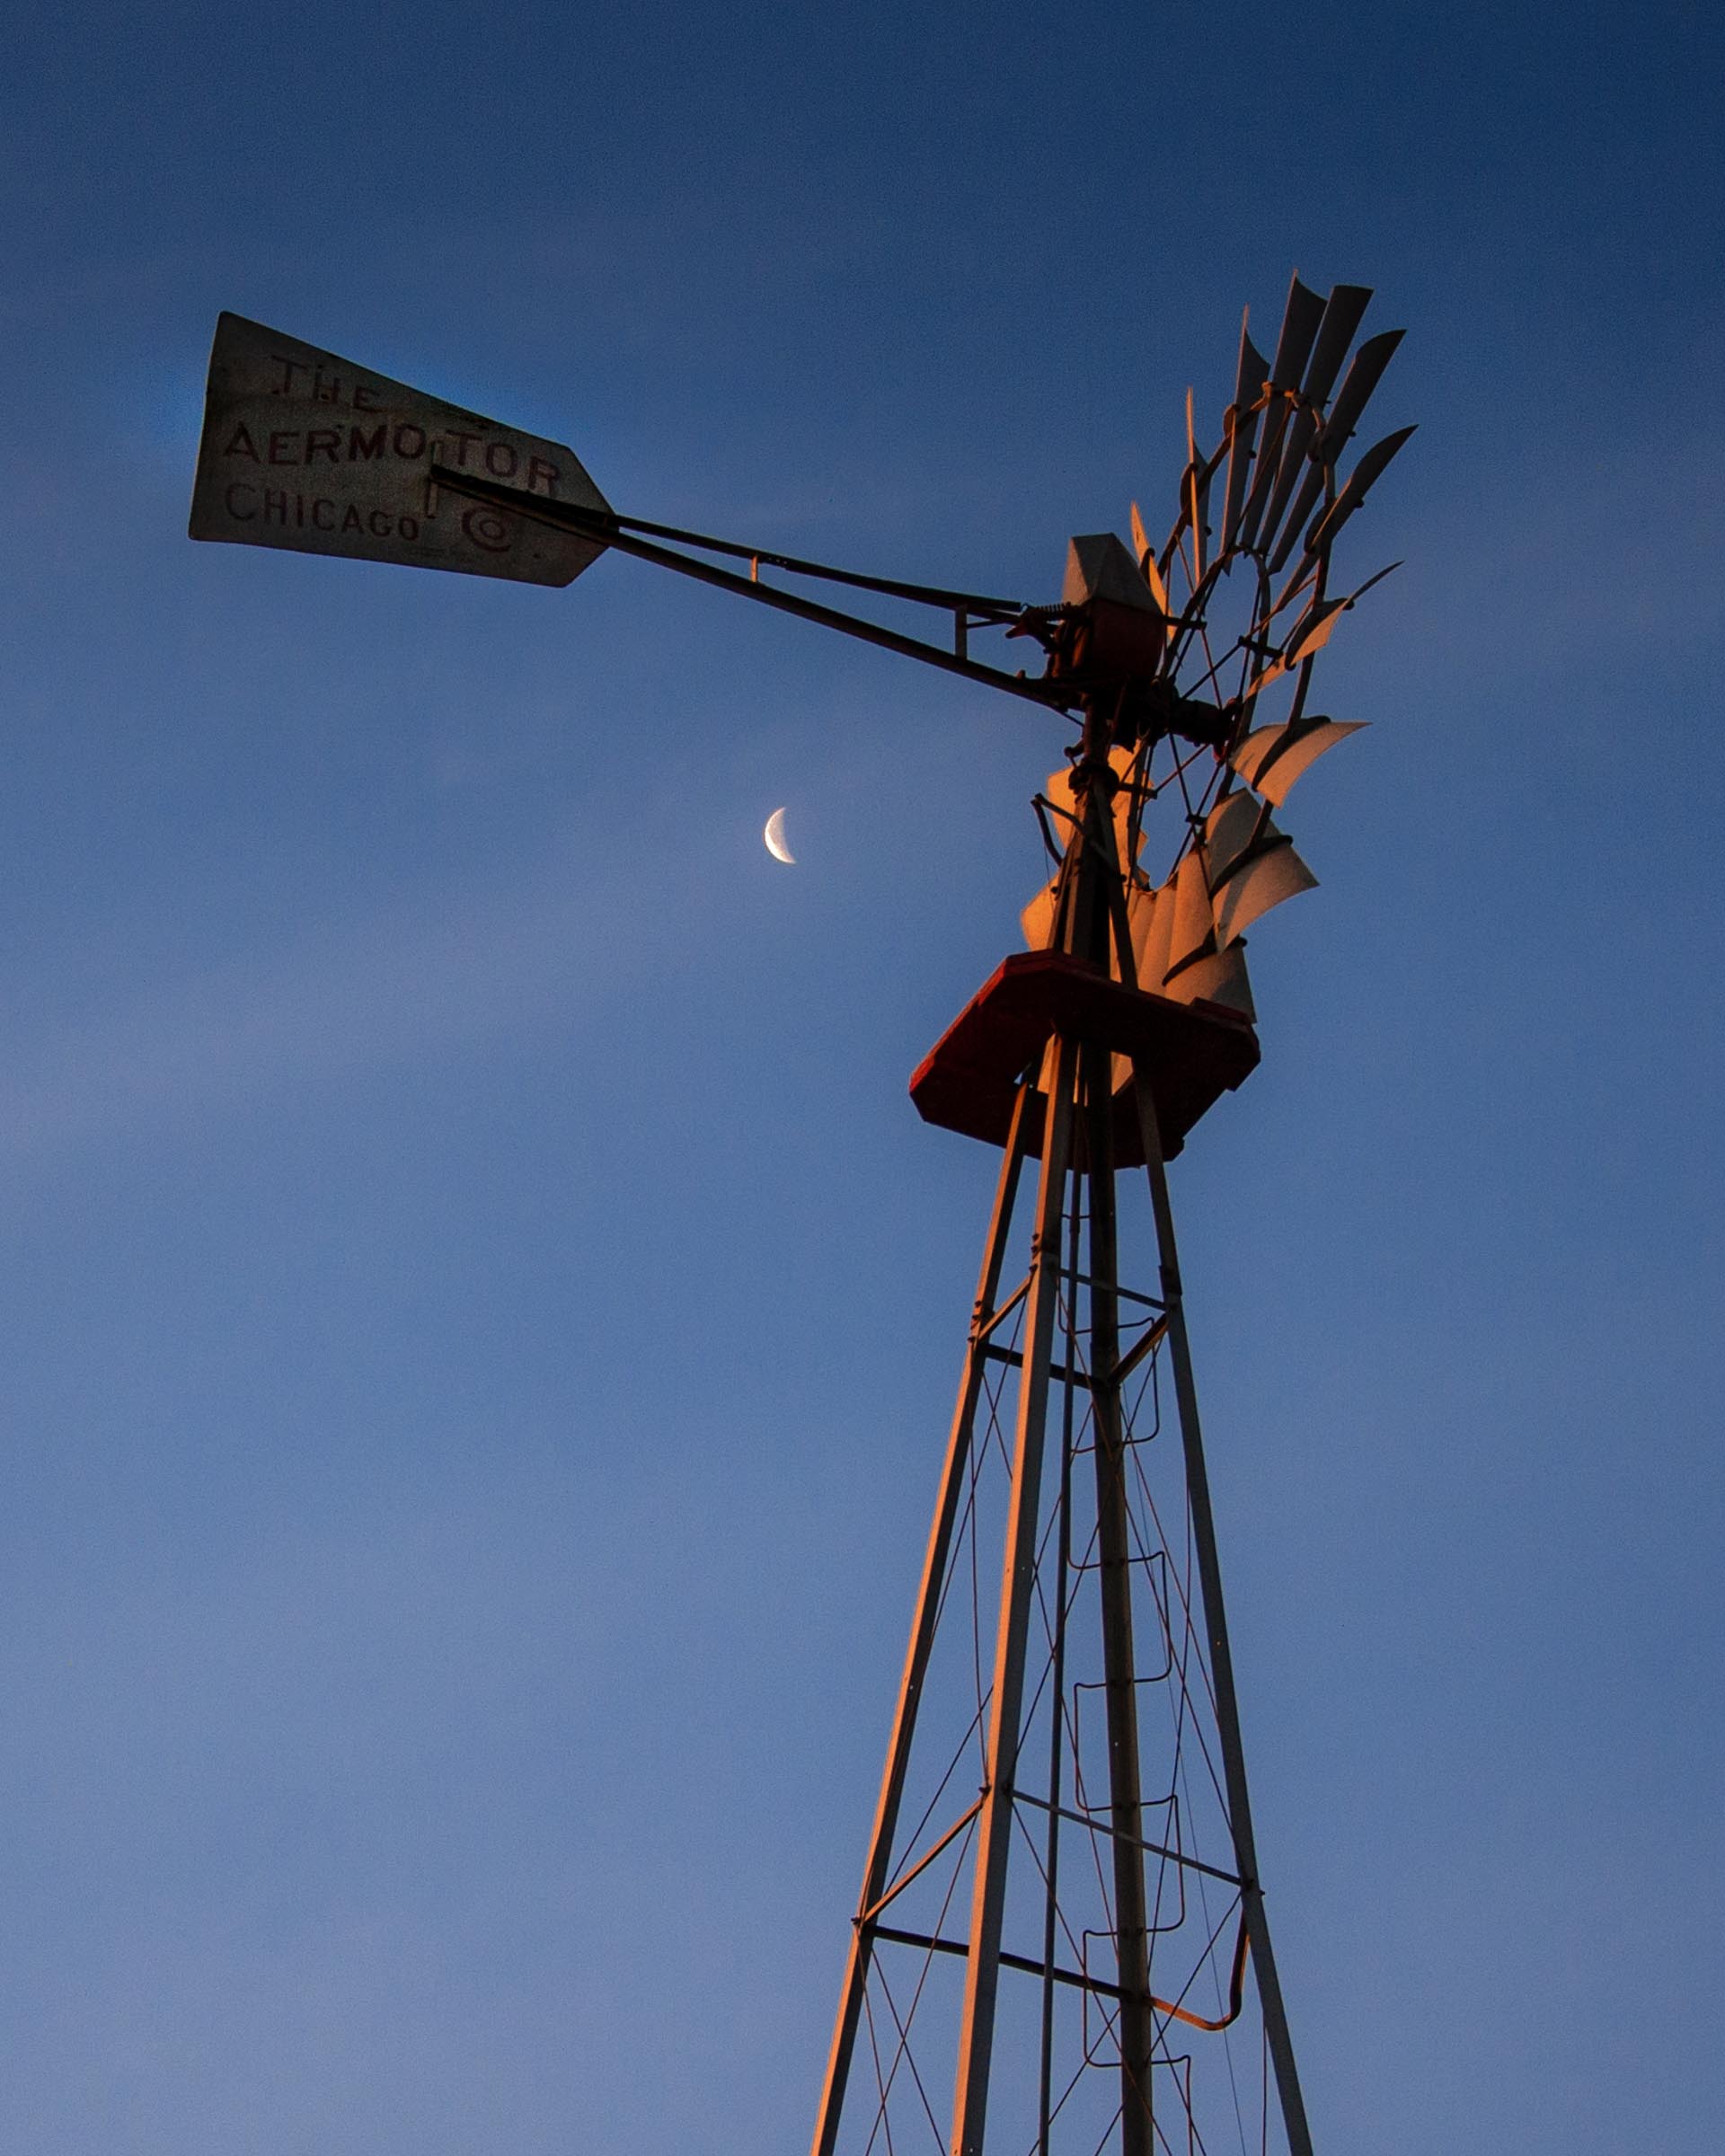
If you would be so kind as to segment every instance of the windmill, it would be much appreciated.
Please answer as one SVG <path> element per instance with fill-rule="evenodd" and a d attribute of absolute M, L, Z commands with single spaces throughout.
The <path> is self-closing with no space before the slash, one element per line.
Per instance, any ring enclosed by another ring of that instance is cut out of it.
<path fill-rule="evenodd" d="M 1073 539 L 1061 600 L 1042 605 L 864 575 L 616 513 L 569 448 L 511 429 L 231 314 L 218 322 L 192 508 L 192 536 L 566 585 L 607 550 L 630 554 L 1036 703 L 1075 728 L 1066 763 L 1034 800 L 1050 874 L 1023 911 L 1024 941 L 972 998 L 911 1079 L 923 1118 L 1000 1147 L 1002 1162 L 818 2114 L 812 2156 L 890 2156 L 916 2147 L 1001 2156 L 1312 2148 L 1260 1877 L 1166 1169 L 1191 1127 L 1260 1060 L 1243 946 L 1248 927 L 1315 879 L 1272 817 L 1312 764 L 1357 728 L 1308 709 L 1315 658 L 1369 583 L 1331 589 L 1333 548 L 1411 429 L 1390 435 L 1344 467 L 1361 415 L 1401 333 L 1354 342 L 1371 294 L 1340 285 L 1325 299 L 1295 278 L 1269 362 L 1243 327 L 1235 388 L 1213 452 L 1199 451 L 1191 395 L 1172 527 L 1158 549 L 1133 505 L 1129 531 Z M 810 580 L 951 616 L 949 646 L 804 596 Z M 974 655 L 973 632 L 1025 640 L 1044 655 L 1039 676 Z M 1143 1171 L 1147 1206 L 1122 1206 L 1123 1176 Z"/>

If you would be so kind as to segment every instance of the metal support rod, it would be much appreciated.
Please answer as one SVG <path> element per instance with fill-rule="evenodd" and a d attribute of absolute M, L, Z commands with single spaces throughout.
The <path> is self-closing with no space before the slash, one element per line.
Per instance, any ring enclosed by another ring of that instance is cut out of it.
<path fill-rule="evenodd" d="M 1120 1991 L 1121 2156 L 1153 2156 L 1152 2063 L 1157 2031 L 1150 2004 L 1140 1758 L 1130 1586 L 1131 1545 L 1128 1507 L 1125 1436 L 1119 1387 L 1110 1376 L 1098 1374 L 1091 1383 L 1097 1492 L 1097 1528 L 1112 1841 L 1115 1936 Z M 1111 1284 L 1118 1267 L 1110 1053 L 1105 1048 L 1087 1047 L 1084 1054 L 1087 1184 L 1090 1197 L 1091 1340 L 1092 1365 L 1098 1373 L 1112 1373 L 1119 1361 L 1118 1308 Z"/>
<path fill-rule="evenodd" d="M 1056 2007 L 1054 1974 L 1059 1918 L 1058 1895 L 1066 1716 L 1065 1700 L 1068 1586 L 1072 1554 L 1071 1505 L 1077 1385 L 1073 1380 L 1078 1363 L 1076 1296 L 1068 1294 L 1064 1331 L 1066 1379 L 1063 1385 L 1057 1521 L 1049 1687 L 1048 1791 L 1044 1879 L 1045 1893 L 1042 1990 L 1039 2069 L 1038 2156 L 1050 2156 L 1050 2134 L 1054 2112 L 1053 2059 Z M 1067 1275 L 1076 1274 L 1080 1257 L 1081 1212 L 1075 1194 L 1069 1211 Z"/>
<path fill-rule="evenodd" d="M 978 1824 L 966 1979 L 958 2047 L 951 2156 L 982 2156 L 995 2015 L 1028 1632 L 1033 1598 L 1050 1357 L 1060 1292 L 1061 1248 L 1077 1067 L 1075 1045 L 1057 1038 L 1048 1099 L 1025 1325 L 1025 1362 L 1020 1382 L 997 1639 L 986 1745 L 986 1799 Z"/>
<path fill-rule="evenodd" d="M 1243 1911 L 1268 2046 L 1277 2083 L 1290 2156 L 1312 2156 L 1312 2143 L 1258 1876 L 1239 1716 L 1189 1337 L 1185 1324 L 1176 1239 L 1153 1091 L 1147 1073 L 1135 1063 L 1135 1088 L 1157 1240 L 1175 1395 L 1182 1442 L 1190 1523 L 1199 1578 L 1216 1718 L 1237 1868 L 1242 1878 Z"/>
<path fill-rule="evenodd" d="M 1033 1096 L 1029 1086 L 1021 1088 L 1004 1157 L 975 1301 L 969 1342 L 926 1551 L 846 1966 L 810 2156 L 833 2156 L 875 1934 L 871 1919 L 886 1894 L 893 1845 L 923 1686 L 932 1649 L 954 1530 L 960 1512 L 985 1365 L 981 1347 L 992 1323 L 1026 1149 L 1028 1104 Z"/>
<path fill-rule="evenodd" d="M 1025 603 L 873 576 L 768 551 L 762 548 L 617 514 L 614 518 L 619 529 L 653 538 L 659 538 L 764 565 L 802 577 L 827 581 L 955 613 L 960 621 L 978 616 L 992 625 L 1007 625 L 1030 610 Z"/>
<path fill-rule="evenodd" d="M 1237 1889 L 1243 1883 L 1235 1874 L 1198 1860 L 1174 1848 L 1137 1835 L 1136 1845 L 1146 1854 L 1202 1874 Z M 1017 1803 L 1052 1814 L 1092 1834 L 1114 1833 L 1113 1827 L 1103 1825 L 1096 1815 L 1048 1803 L 1022 1789 L 1017 1792 Z"/>
<path fill-rule="evenodd" d="M 440 466 L 431 468 L 430 483 L 449 492 L 494 506 L 558 530 L 575 532 L 593 542 L 903 655 L 1049 709 L 1069 711 L 1072 698 L 1056 685 L 1004 672 L 865 620 L 780 590 L 625 534 L 616 517 L 533 496 Z"/>

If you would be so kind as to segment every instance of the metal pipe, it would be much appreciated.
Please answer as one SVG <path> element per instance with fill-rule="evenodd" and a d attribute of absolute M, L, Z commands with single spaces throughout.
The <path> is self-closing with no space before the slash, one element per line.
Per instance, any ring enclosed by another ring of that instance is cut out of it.
<path fill-rule="evenodd" d="M 1206 1875 L 1237 1889 L 1243 1883 L 1236 1875 L 1191 1857 L 1178 1850 L 1134 1835 L 1135 1845 L 1146 1853 Z M 1056 1813 L 1058 1817 L 1094 1833 L 1113 1834 L 1117 1830 L 1091 1815 L 1048 1804 L 1024 1790 L 1018 1791 L 1017 1802 Z"/>
<path fill-rule="evenodd" d="M 499 507 L 555 529 L 575 531 L 604 545 L 866 641 L 1049 709 L 1069 711 L 1073 703 L 1066 693 L 1051 685 L 1005 673 L 837 610 L 789 594 L 624 534 L 615 517 L 582 511 L 435 465 L 430 472 L 431 483 L 456 494 Z"/>
<path fill-rule="evenodd" d="M 1059 1917 L 1058 1891 L 1065 1728 L 1065 1686 L 1068 1582 L 1071 1562 L 1071 1502 L 1077 1382 L 1077 1298 L 1068 1294 L 1066 1317 L 1057 1525 L 1049 1686 L 1050 1699 L 1048 1824 L 1044 1872 L 1044 1975 L 1039 2068 L 1039 2153 L 1048 2156 L 1053 2114 L 1054 1961 Z M 1068 1222 L 1068 1274 L 1075 1274 L 1080 1256 L 1081 1211 L 1075 1188 Z"/>
<path fill-rule="evenodd" d="M 871 1915 L 885 1894 L 920 1699 L 933 1644 L 955 1524 L 960 1515 L 984 1365 L 980 1348 L 994 1313 L 1024 1157 L 1031 1088 L 1020 1088 L 998 1183 L 973 1309 L 971 1333 L 925 1556 L 851 1943 L 810 2156 L 832 2156 L 866 1985 L 872 1939 Z"/>
<path fill-rule="evenodd" d="M 1186 1329 L 1174 1227 L 1154 1097 L 1147 1073 L 1135 1064 L 1135 1088 L 1158 1245 L 1169 1343 L 1185 1465 L 1189 1509 L 1199 1577 L 1213 1696 L 1236 1863 L 1242 1880 L 1243 1914 L 1256 1977 L 1265 2034 L 1277 2083 L 1290 2156 L 1312 2156 L 1311 2136 L 1260 1886 L 1234 1682 L 1189 1338 Z"/>
<path fill-rule="evenodd" d="M 982 2156 L 996 2005 L 1028 1631 L 1033 1597 L 1051 1348 L 1059 1298 L 1060 1249 L 1072 1134 L 1077 1052 L 1075 1044 L 1057 1037 L 1054 1074 L 1048 1098 L 1025 1324 L 1025 1364 L 1021 1378 L 986 1751 L 986 1795 L 978 1829 L 967 1971 L 958 2052 L 951 2156 Z"/>

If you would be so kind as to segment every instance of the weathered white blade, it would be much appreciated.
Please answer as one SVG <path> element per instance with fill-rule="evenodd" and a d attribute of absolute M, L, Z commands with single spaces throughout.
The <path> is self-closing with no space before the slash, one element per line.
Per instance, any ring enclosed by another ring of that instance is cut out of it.
<path fill-rule="evenodd" d="M 1399 331 L 1384 331 L 1363 344 L 1356 354 L 1332 410 L 1329 413 L 1316 449 L 1321 462 L 1334 465 L 1355 429 L 1365 406 L 1405 332 Z"/>
<path fill-rule="evenodd" d="M 1211 885 L 1218 889 L 1235 864 L 1266 836 L 1277 837 L 1266 808 L 1250 793 L 1238 791 L 1225 797 L 1211 810 L 1206 823 L 1205 847 Z"/>
<path fill-rule="evenodd" d="M 1234 1011 L 1255 1023 L 1256 1016 L 1246 967 L 1243 944 L 1236 941 L 1224 950 L 1195 959 L 1172 977 L 1163 991 L 1172 1000 L 1185 1003 L 1204 1000 Z"/>
<path fill-rule="evenodd" d="M 1339 497 L 1315 526 L 1306 540 L 1306 551 L 1316 555 L 1328 548 L 1347 521 L 1361 507 L 1371 487 L 1417 429 L 1411 425 L 1381 440 L 1361 457 Z"/>
<path fill-rule="evenodd" d="M 1278 808 L 1283 806 L 1295 783 L 1317 759 L 1343 738 L 1363 729 L 1367 722 L 1321 720 L 1298 729 L 1293 739 L 1273 758 L 1259 783 L 1259 791 Z"/>
<path fill-rule="evenodd" d="M 1247 857 L 1216 889 L 1215 903 L 1216 932 L 1218 944 L 1225 945 L 1237 939 L 1252 923 L 1269 909 L 1298 893 L 1316 887 L 1317 879 L 1285 838 L 1278 844 Z"/>
<path fill-rule="evenodd" d="M 1352 596 L 1317 602 L 1296 624 L 1291 635 L 1287 653 L 1287 662 L 1291 668 L 1325 647 L 1341 616 L 1353 604 Z"/>
<path fill-rule="evenodd" d="M 1280 537 L 1269 560 L 1269 568 L 1272 574 L 1279 573 L 1323 491 L 1326 466 L 1314 456 L 1305 464 L 1304 476 Z"/>
<path fill-rule="evenodd" d="M 1322 492 L 1325 471 L 1333 469 L 1352 434 L 1367 402 L 1405 332 L 1392 330 L 1367 340 L 1357 352 L 1336 402 L 1309 450 L 1311 461 L 1269 565 L 1272 573 L 1279 573 Z"/>
<path fill-rule="evenodd" d="M 1276 354 L 1269 371 L 1271 386 L 1290 393 L 1298 387 L 1306 359 L 1325 309 L 1321 296 L 1303 286 L 1296 273 L 1291 283 Z M 1252 482 L 1243 514 L 1237 543 L 1249 549 L 1258 543 L 1260 524 L 1279 475 L 1282 446 L 1290 415 L 1290 404 L 1285 400 L 1275 402 L 1267 412 Z"/>
<path fill-rule="evenodd" d="M 1128 908 L 1137 986 L 1160 994 L 1167 974 L 1175 910 L 1173 890 L 1166 885 L 1153 893 L 1136 889 L 1128 893 Z"/>
<path fill-rule="evenodd" d="M 1237 774 L 1271 803 L 1279 808 L 1296 782 L 1318 757 L 1351 733 L 1363 729 L 1365 722 L 1346 722 L 1320 718 L 1293 725 L 1280 725 L 1259 729 L 1247 736 L 1231 760 Z"/>
<path fill-rule="evenodd" d="M 1181 859 L 1173 879 L 1173 898 L 1167 970 L 1170 975 L 1195 957 L 1213 947 L 1216 927 L 1202 848 L 1194 847 Z"/>
<path fill-rule="evenodd" d="M 1208 517 L 1210 482 L 1208 475 L 1201 477 L 1208 460 L 1200 461 L 1196 447 L 1193 389 L 1189 385 L 1186 399 L 1186 428 L 1188 446 L 1188 461 L 1182 508 L 1189 516 L 1192 537 L 1193 588 L 1203 580 L 1207 565 Z"/>
<path fill-rule="evenodd" d="M 1292 390 L 1299 386 L 1314 339 L 1326 313 L 1326 304 L 1320 294 L 1304 286 L 1296 272 L 1292 278 L 1275 356 L 1269 377 L 1277 387 Z"/>
<path fill-rule="evenodd" d="M 566 586 L 604 551 L 603 543 L 520 517 L 507 508 L 468 501 L 429 482 L 433 464 L 602 515 L 609 507 L 571 450 L 479 416 L 244 318 L 224 312 L 215 336 L 190 523 L 193 539 L 250 544 L 507 579 L 554 587 Z"/>
<path fill-rule="evenodd" d="M 1044 798 L 1057 812 L 1049 820 L 1055 839 L 1064 853 L 1079 822 L 1079 812 L 1069 768 L 1063 768 L 1048 774 L 1044 788 Z"/>
<path fill-rule="evenodd" d="M 1046 950 L 1050 947 L 1056 917 L 1055 885 L 1052 880 L 1021 911 L 1021 927 L 1028 948 L 1033 950 Z"/>
<path fill-rule="evenodd" d="M 1297 667 L 1305 658 L 1315 654 L 1327 641 L 1339 617 L 1353 602 L 1345 597 L 1317 602 L 1296 625 L 1280 656 L 1252 681 L 1250 693 L 1254 695 Z"/>
<path fill-rule="evenodd" d="M 1373 295 L 1371 288 L 1339 284 L 1331 289 L 1301 387 L 1304 395 L 1312 405 L 1322 406 L 1329 396 L 1349 348 Z"/>
<path fill-rule="evenodd" d="M 1135 835 L 1132 829 L 1132 817 L 1137 797 L 1138 753 L 1130 747 L 1118 747 L 1109 751 L 1109 762 L 1119 784 L 1112 801 L 1118 865 L 1126 871 L 1134 867 L 1144 836 L 1141 827 Z"/>
<path fill-rule="evenodd" d="M 1247 785 L 1256 788 L 1259 783 L 1259 775 L 1281 747 L 1288 729 L 1285 723 L 1252 729 L 1233 751 L 1230 762 L 1236 773 Z"/>
<path fill-rule="evenodd" d="M 1243 317 L 1234 401 L 1226 418 L 1229 450 L 1221 544 L 1225 555 L 1233 545 L 1243 504 L 1260 416 L 1255 405 L 1268 375 L 1267 362 L 1252 343 Z"/>
<path fill-rule="evenodd" d="M 1313 411 L 1302 405 L 1288 425 L 1281 451 L 1275 490 L 1256 536 L 1258 546 L 1266 551 L 1273 546 L 1288 502 L 1306 467 L 1306 459 L 1319 423 Z"/>
<path fill-rule="evenodd" d="M 1165 616 L 1171 613 L 1166 589 L 1155 552 L 1146 533 L 1138 506 L 1135 500 L 1131 505 L 1131 529 L 1134 547 L 1142 571 L 1159 606 Z"/>
<path fill-rule="evenodd" d="M 1318 427 L 1319 416 L 1372 296 L 1371 288 L 1340 284 L 1331 289 L 1301 385 L 1301 406 L 1287 432 L 1273 497 L 1257 535 L 1257 544 L 1265 551 L 1275 545 L 1290 500 L 1300 483 Z M 1315 487 L 1305 499 L 1305 508 L 1291 519 L 1288 528 L 1297 532 L 1318 497 Z M 1285 547 L 1277 553 L 1273 566 L 1278 570 L 1287 551 Z"/>
<path fill-rule="evenodd" d="M 1322 559 L 1303 553 L 1265 617 L 1266 624 L 1289 611 L 1298 600 L 1308 606 L 1322 596 L 1326 562 Z M 1289 619 L 1299 619 L 1295 614 Z"/>

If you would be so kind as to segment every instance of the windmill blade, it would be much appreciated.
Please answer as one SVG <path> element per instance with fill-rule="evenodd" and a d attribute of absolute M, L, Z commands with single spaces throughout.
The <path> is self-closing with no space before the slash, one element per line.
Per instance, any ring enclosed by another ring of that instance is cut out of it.
<path fill-rule="evenodd" d="M 1286 837 L 1277 833 L 1276 843 L 1252 853 L 1232 870 L 1215 893 L 1215 932 L 1220 947 L 1237 939 L 1254 920 L 1287 898 L 1317 886 L 1317 880 Z"/>
<path fill-rule="evenodd" d="M 1216 923 L 1202 848 L 1195 846 L 1183 856 L 1172 879 L 1169 950 L 1165 978 L 1190 960 L 1216 949 Z"/>
<path fill-rule="evenodd" d="M 1225 554 L 1232 548 L 1244 497 L 1260 415 L 1255 403 L 1267 377 L 1268 365 L 1252 343 L 1243 316 L 1234 401 L 1226 418 L 1229 450 L 1221 545 Z"/>
<path fill-rule="evenodd" d="M 1056 884 L 1052 879 L 1022 910 L 1020 917 L 1022 929 L 1027 947 L 1032 950 L 1048 950 L 1051 943 L 1056 915 Z"/>
<path fill-rule="evenodd" d="M 1154 550 L 1146 533 L 1138 506 L 1134 500 L 1130 508 L 1130 524 L 1134 548 L 1142 571 L 1163 615 L 1168 616 L 1171 613 L 1166 587 Z"/>
<path fill-rule="evenodd" d="M 1322 410 L 1372 296 L 1372 288 L 1338 284 L 1326 302 L 1300 390 L 1301 404 L 1289 428 L 1270 504 L 1256 538 L 1261 548 L 1268 551 L 1274 543 L 1321 423 Z M 1302 526 L 1312 504 L 1309 500 L 1305 510 L 1292 520 L 1295 529 Z"/>
<path fill-rule="evenodd" d="M 1206 823 L 1205 847 L 1206 862 L 1212 886 L 1218 888 L 1235 865 L 1264 840 L 1275 841 L 1279 838 L 1262 803 L 1245 791 L 1237 791 L 1225 796 L 1211 810 Z"/>
<path fill-rule="evenodd" d="M 1172 888 L 1167 884 L 1154 891 L 1130 890 L 1128 897 L 1128 914 L 1137 985 L 1160 994 L 1167 973 L 1175 908 Z"/>
<path fill-rule="evenodd" d="M 1247 694 L 1253 696 L 1283 676 L 1325 644 L 1340 615 L 1353 602 L 1349 598 L 1316 601 L 1292 631 L 1279 657 L 1253 680 Z"/>
<path fill-rule="evenodd" d="M 1136 865 L 1137 855 L 1143 844 L 1144 835 L 1140 827 L 1135 837 L 1132 828 L 1133 812 L 1142 790 L 1137 773 L 1139 752 L 1132 747 L 1118 747 L 1110 750 L 1108 760 L 1119 783 L 1111 803 L 1118 862 L 1123 872 L 1130 872 Z"/>
<path fill-rule="evenodd" d="M 1366 722 L 1345 722 L 1316 718 L 1304 721 L 1256 729 L 1243 741 L 1231 760 L 1238 775 L 1277 808 L 1284 806 L 1287 793 L 1313 763 L 1347 736 L 1363 729 Z"/>
<path fill-rule="evenodd" d="M 1403 564 L 1399 560 L 1381 569 L 1344 598 L 1327 600 L 1316 592 L 1306 611 L 1286 639 L 1279 658 L 1252 682 L 1249 694 L 1253 696 L 1324 648 L 1342 614 L 1352 609 L 1369 590 Z M 1266 625 L 1297 596 L 1307 580 L 1314 579 L 1321 562 L 1312 555 L 1303 555 L 1304 571 L 1264 616 Z"/>
<path fill-rule="evenodd" d="M 1400 331 L 1384 331 L 1358 348 L 1335 404 L 1309 451 L 1311 462 L 1270 565 L 1272 574 L 1278 573 L 1322 490 L 1325 472 L 1333 470 L 1371 394 L 1404 333 Z"/>
<path fill-rule="evenodd" d="M 1331 292 L 1301 388 L 1307 403 L 1322 408 L 1373 294 L 1372 288 L 1338 284 Z"/>
<path fill-rule="evenodd" d="M 1234 1011 L 1255 1024 L 1256 1013 L 1247 974 L 1243 941 L 1237 941 L 1220 950 L 1191 961 L 1165 983 L 1163 992 L 1172 1000 L 1186 1003 L 1200 1000 L 1218 1004 Z"/>
<path fill-rule="evenodd" d="M 1262 619 L 1266 625 L 1285 611 L 1304 594 L 1308 584 L 1314 587 L 1314 600 L 1322 599 L 1322 593 L 1324 561 L 1303 552 L 1290 577 Z"/>
<path fill-rule="evenodd" d="M 1203 580 L 1207 565 L 1206 557 L 1210 471 L 1207 460 L 1200 460 L 1196 448 L 1193 389 L 1189 385 L 1186 399 L 1186 427 L 1188 448 L 1187 472 L 1182 487 L 1193 536 L 1192 557 L 1194 590 Z"/>
<path fill-rule="evenodd" d="M 1334 465 L 1355 429 L 1365 407 L 1405 332 L 1399 330 L 1382 332 L 1358 348 L 1314 451 L 1321 463 Z"/>
<path fill-rule="evenodd" d="M 1339 498 L 1315 524 L 1305 543 L 1305 551 L 1315 555 L 1328 549 L 1345 523 L 1363 503 L 1370 488 L 1417 429 L 1411 425 L 1381 440 L 1361 457 Z"/>
<path fill-rule="evenodd" d="M 1305 475 L 1269 565 L 1272 575 L 1280 572 L 1296 540 L 1315 507 L 1323 490 L 1327 466 L 1318 459 L 1314 448 L 1305 470 Z"/>
<path fill-rule="evenodd" d="M 1311 347 L 1326 308 L 1321 296 L 1301 284 L 1296 272 L 1292 279 L 1276 353 L 1269 374 L 1271 387 L 1289 393 L 1268 410 L 1254 478 L 1241 522 L 1239 543 L 1248 549 L 1256 543 L 1259 523 L 1279 474 L 1281 446 L 1289 415 L 1292 393 L 1297 390 Z"/>
<path fill-rule="evenodd" d="M 1305 467 L 1320 421 L 1314 411 L 1303 405 L 1296 412 L 1287 429 L 1275 489 L 1256 538 L 1260 550 L 1267 551 L 1272 547 L 1290 499 Z"/>
<path fill-rule="evenodd" d="M 1276 387 L 1291 390 L 1299 387 L 1313 344 L 1328 310 L 1322 296 L 1302 283 L 1296 271 L 1292 278 L 1269 380 Z"/>

